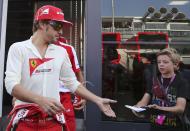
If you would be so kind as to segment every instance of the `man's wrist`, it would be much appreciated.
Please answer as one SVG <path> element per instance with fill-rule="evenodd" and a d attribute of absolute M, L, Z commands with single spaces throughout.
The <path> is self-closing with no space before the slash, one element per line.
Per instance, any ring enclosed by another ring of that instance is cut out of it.
<path fill-rule="evenodd" d="M 34 98 L 33 97 L 32 102 L 39 105 L 40 103 L 41 100 L 42 102 L 43 98 L 42 96 L 38 96 Z"/>
<path fill-rule="evenodd" d="M 95 101 L 94 101 L 98 106 L 101 102 L 102 104 L 102 98 L 98 96 L 97 96 Z"/>

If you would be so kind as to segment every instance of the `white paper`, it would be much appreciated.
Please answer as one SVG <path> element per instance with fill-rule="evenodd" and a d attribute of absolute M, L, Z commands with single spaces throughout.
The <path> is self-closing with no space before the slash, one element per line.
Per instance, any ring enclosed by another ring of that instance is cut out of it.
<path fill-rule="evenodd" d="M 147 110 L 145 108 L 135 107 L 136 106 L 125 105 L 125 107 L 135 111 L 137 112 L 141 112 Z"/>

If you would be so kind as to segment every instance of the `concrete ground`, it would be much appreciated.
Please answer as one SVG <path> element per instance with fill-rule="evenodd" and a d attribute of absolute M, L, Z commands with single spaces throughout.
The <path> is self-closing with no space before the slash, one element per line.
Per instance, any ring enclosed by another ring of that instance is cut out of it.
<path fill-rule="evenodd" d="M 76 119 L 77 127 L 76 126 L 76 131 L 85 131 L 84 120 L 82 119 Z"/>

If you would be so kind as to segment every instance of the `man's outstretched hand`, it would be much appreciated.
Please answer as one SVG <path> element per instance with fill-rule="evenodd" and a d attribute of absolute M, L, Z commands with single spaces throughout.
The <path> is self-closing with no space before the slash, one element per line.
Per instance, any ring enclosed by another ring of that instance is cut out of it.
<path fill-rule="evenodd" d="M 107 98 L 102 98 L 98 100 L 97 103 L 97 104 L 100 109 L 106 116 L 110 117 L 114 117 L 115 119 L 116 115 L 114 111 L 113 111 L 110 105 L 112 103 L 117 103 L 117 101 L 116 100 L 112 100 Z"/>

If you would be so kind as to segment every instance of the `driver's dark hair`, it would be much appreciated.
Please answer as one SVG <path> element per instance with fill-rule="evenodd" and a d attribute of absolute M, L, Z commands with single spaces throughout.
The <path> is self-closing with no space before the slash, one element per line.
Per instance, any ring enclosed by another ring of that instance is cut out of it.
<path fill-rule="evenodd" d="M 39 21 L 34 21 L 33 23 L 33 27 L 32 30 L 34 34 L 39 28 L 39 24 L 40 22 L 45 24 L 49 24 L 48 23 L 49 20 L 43 20 Z"/>

